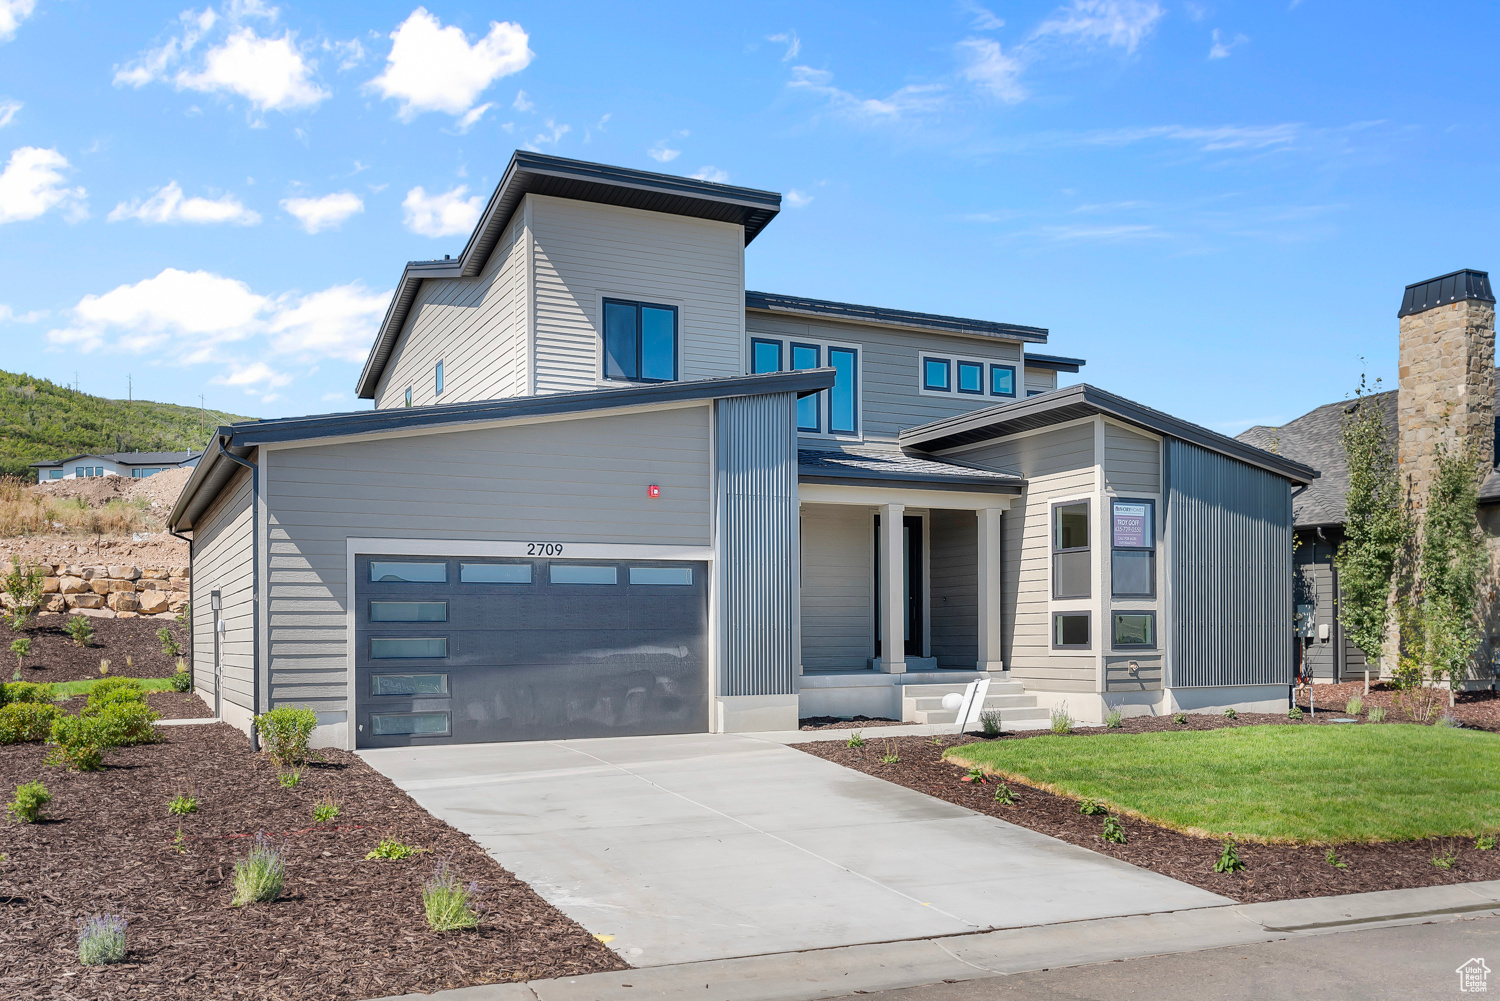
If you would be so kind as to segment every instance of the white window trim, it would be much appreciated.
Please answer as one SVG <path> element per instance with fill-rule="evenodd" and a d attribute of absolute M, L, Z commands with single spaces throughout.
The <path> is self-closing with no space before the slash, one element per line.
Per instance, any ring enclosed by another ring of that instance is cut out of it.
<path fill-rule="evenodd" d="M 1020 359 L 983 358 L 936 351 L 920 351 L 918 359 L 916 382 L 919 395 L 942 399 L 973 400 L 1016 401 L 1024 399 L 1024 362 Z M 928 358 L 950 362 L 950 373 L 951 389 L 947 391 L 926 389 L 925 380 L 925 366 Z M 997 395 L 990 392 L 990 365 L 1006 366 L 1014 370 L 1013 380 L 1017 392 L 1012 395 Z M 958 387 L 958 365 L 961 361 L 981 365 L 981 393 L 959 392 Z"/>
<path fill-rule="evenodd" d="M 1095 658 L 1101 649 L 1107 649 L 1107 643 L 1101 648 L 1099 631 L 1101 602 L 1098 595 L 1092 593 L 1098 586 L 1100 563 L 1098 548 L 1099 523 L 1098 514 L 1099 501 L 1097 492 L 1047 497 L 1046 542 L 1047 566 L 1046 573 L 1048 656 L 1055 658 Z M 1054 511 L 1057 506 L 1087 502 L 1090 513 L 1089 531 L 1091 574 L 1091 596 L 1086 598 L 1053 598 L 1053 555 Z M 1070 613 L 1090 612 L 1090 643 L 1089 647 L 1058 649 L 1053 647 L 1054 613 Z"/>
<path fill-rule="evenodd" d="M 831 397 L 820 396 L 820 426 L 824 429 L 817 432 L 797 430 L 798 437 L 851 442 L 863 442 L 863 425 L 865 380 L 864 369 L 866 346 L 857 343 L 826 340 L 821 338 L 765 333 L 749 331 L 746 338 L 747 375 L 754 364 L 754 341 L 769 341 L 781 343 L 782 372 L 795 371 L 787 367 L 791 364 L 791 344 L 817 346 L 820 351 L 820 366 L 831 367 L 828 360 L 828 349 L 845 349 L 853 351 L 856 357 L 855 416 L 856 427 L 854 433 L 828 431 Z"/>

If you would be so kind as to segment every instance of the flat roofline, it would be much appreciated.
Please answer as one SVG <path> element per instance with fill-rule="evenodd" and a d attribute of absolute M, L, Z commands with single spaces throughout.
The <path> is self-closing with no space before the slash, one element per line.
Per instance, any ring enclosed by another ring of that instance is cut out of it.
<path fill-rule="evenodd" d="M 970 318 L 928 313 L 747 290 L 745 294 L 745 305 L 747 310 L 838 319 L 869 324 L 957 335 L 1037 343 L 1045 343 L 1049 334 L 1046 328 Z"/>
<path fill-rule="evenodd" d="M 1041 354 L 1027 354 L 1025 358 L 1027 368 L 1036 368 L 1057 371 L 1075 373 L 1088 362 L 1084 359 Z"/>

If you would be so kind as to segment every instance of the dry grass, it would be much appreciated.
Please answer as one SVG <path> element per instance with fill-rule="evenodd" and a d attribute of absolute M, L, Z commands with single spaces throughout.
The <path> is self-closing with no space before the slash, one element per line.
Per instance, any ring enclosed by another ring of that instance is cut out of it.
<path fill-rule="evenodd" d="M 107 501 L 96 507 L 81 498 L 66 498 L 46 496 L 18 478 L 0 479 L 0 538 L 53 534 L 62 534 L 89 537 L 163 531 L 162 518 L 151 511 L 150 503 L 144 499 Z"/>

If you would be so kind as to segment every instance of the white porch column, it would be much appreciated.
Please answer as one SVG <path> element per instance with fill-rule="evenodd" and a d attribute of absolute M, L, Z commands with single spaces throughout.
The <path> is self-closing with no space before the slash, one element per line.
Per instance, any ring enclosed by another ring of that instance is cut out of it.
<path fill-rule="evenodd" d="M 881 529 L 880 533 L 881 601 L 881 613 L 883 629 L 880 662 L 884 673 L 906 673 L 905 650 L 906 597 L 905 592 L 905 553 L 903 543 L 904 504 L 885 504 L 880 507 Z"/>
<path fill-rule="evenodd" d="M 1001 637 L 1002 595 L 1002 508 L 987 508 L 976 511 L 978 522 L 977 551 L 977 625 L 978 653 L 977 670 L 995 672 L 1004 671 Z"/>

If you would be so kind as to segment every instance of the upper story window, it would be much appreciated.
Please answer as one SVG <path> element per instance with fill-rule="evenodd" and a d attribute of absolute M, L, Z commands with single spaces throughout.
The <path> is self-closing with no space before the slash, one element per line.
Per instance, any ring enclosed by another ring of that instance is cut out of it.
<path fill-rule="evenodd" d="M 660 382 L 678 379 L 678 312 L 676 307 L 610 299 L 604 301 L 604 346 L 603 375 L 605 379 L 636 382 Z"/>
<path fill-rule="evenodd" d="M 977 359 L 922 353 L 919 360 L 920 391 L 927 395 L 958 395 L 982 397 L 1016 398 L 1017 366 Z"/>
<path fill-rule="evenodd" d="M 859 436 L 859 395 L 860 391 L 859 348 L 853 345 L 755 336 L 751 343 L 752 374 L 829 367 L 835 369 L 835 382 L 830 390 L 802 398 L 797 405 L 798 430 L 802 433 L 843 437 Z"/>
<path fill-rule="evenodd" d="M 1090 576 L 1090 504 L 1086 501 L 1055 504 L 1052 508 L 1052 596 L 1057 599 L 1091 597 Z"/>
<path fill-rule="evenodd" d="M 444 391 L 445 386 L 444 379 L 444 362 L 440 360 L 436 363 L 435 370 L 435 391 L 436 395 L 441 395 Z"/>

